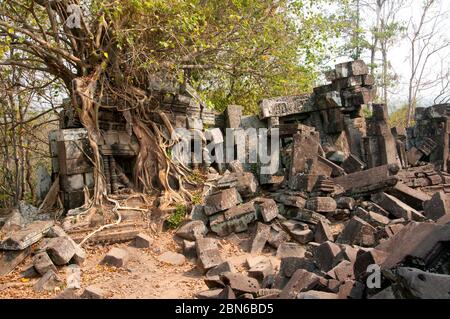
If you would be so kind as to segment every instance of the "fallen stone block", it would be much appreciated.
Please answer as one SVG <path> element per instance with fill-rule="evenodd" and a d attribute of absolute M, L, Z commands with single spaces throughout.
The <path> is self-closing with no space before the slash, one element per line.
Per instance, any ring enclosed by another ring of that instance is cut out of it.
<path fill-rule="evenodd" d="M 229 188 L 231 189 L 226 189 L 216 193 L 210 195 L 205 199 L 205 203 L 204 210 L 207 216 L 210 216 L 214 214 L 228 209 L 237 205 L 242 202 L 241 197 L 235 188 Z"/>
<path fill-rule="evenodd" d="M 277 217 L 279 212 L 278 207 L 276 203 L 273 199 L 259 198 L 258 198 L 254 200 L 254 201 L 258 209 L 257 210 L 257 214 L 262 217 L 263 221 L 267 223 L 271 221 Z"/>
<path fill-rule="evenodd" d="M 220 275 L 220 278 L 224 284 L 230 287 L 236 294 L 246 294 L 244 293 L 256 294 L 260 287 L 260 286 L 257 280 L 253 278 L 237 273 L 226 272 Z"/>
<path fill-rule="evenodd" d="M 350 154 L 347 158 L 341 165 L 347 174 L 349 174 L 362 171 L 365 167 L 365 163 L 359 159 L 359 158 L 352 154 Z"/>
<path fill-rule="evenodd" d="M 207 215 L 205 214 L 203 205 L 195 205 L 192 209 L 190 215 L 190 219 L 193 220 L 198 220 L 202 221 L 206 224 L 207 224 L 209 220 Z"/>
<path fill-rule="evenodd" d="M 235 160 L 233 161 L 232 161 L 228 164 L 229 168 L 229 170 L 233 173 L 243 173 L 244 171 L 244 169 L 242 164 L 239 160 Z"/>
<path fill-rule="evenodd" d="M 291 277 L 294 273 L 296 271 L 299 269 L 303 269 L 312 272 L 316 271 L 316 268 L 313 260 L 305 258 L 306 257 L 285 257 L 281 259 L 280 270 L 280 274 L 285 277 Z"/>
<path fill-rule="evenodd" d="M 293 275 L 280 294 L 279 299 L 292 299 L 296 298 L 299 293 L 310 290 L 315 288 L 315 286 L 319 283 L 320 277 L 313 273 L 302 269 L 298 269 Z"/>
<path fill-rule="evenodd" d="M 220 288 L 218 289 L 211 289 L 203 291 L 197 293 L 196 296 L 199 299 L 221 299 L 220 296 L 220 295 L 224 289 L 220 289 Z M 229 298 L 224 298 L 227 299 Z"/>
<path fill-rule="evenodd" d="M 336 209 L 336 211 L 335 212 L 328 215 L 327 216 L 328 218 L 339 221 L 345 220 L 349 218 L 351 214 L 351 211 L 348 209 Z"/>
<path fill-rule="evenodd" d="M 39 253 L 33 257 L 33 265 L 35 269 L 40 275 L 44 275 L 46 273 L 50 270 L 53 270 L 54 272 L 58 272 L 55 266 L 50 258 L 46 252 L 42 252 L 40 253 Z"/>
<path fill-rule="evenodd" d="M 192 241 L 183 240 L 183 253 L 186 258 L 191 259 L 197 258 L 196 247 L 196 243 Z"/>
<path fill-rule="evenodd" d="M 27 247 L 26 249 L 22 250 L 17 250 L 0 252 L 0 276 L 4 276 L 9 274 L 11 272 L 26 258 L 31 254 L 31 247 Z"/>
<path fill-rule="evenodd" d="M 51 227 L 50 228 L 46 234 L 46 237 L 52 238 L 61 237 L 66 237 L 68 236 L 66 232 L 59 226 L 57 225 L 55 225 Z"/>
<path fill-rule="evenodd" d="M 375 235 L 376 231 L 374 227 L 360 218 L 355 216 L 348 221 L 344 229 L 338 237 L 336 242 L 342 244 L 357 245 L 365 247 L 370 247 L 376 244 L 376 239 Z"/>
<path fill-rule="evenodd" d="M 74 242 L 67 237 L 57 237 L 51 239 L 46 247 L 46 251 L 48 255 L 54 263 L 56 265 L 65 265 L 69 263 L 69 262 L 75 254 L 75 247 Z"/>
<path fill-rule="evenodd" d="M 415 264 L 421 265 L 430 266 L 435 262 L 437 262 L 436 257 L 439 252 L 443 252 L 444 247 L 441 243 L 450 241 L 450 225 L 441 225 L 433 223 L 422 223 L 412 222 L 405 226 L 393 236 L 379 244 L 374 248 L 387 252 L 388 256 L 381 266 L 383 270 L 394 267 L 407 259 Z"/>
<path fill-rule="evenodd" d="M 314 234 L 314 241 L 318 243 L 322 243 L 328 241 L 334 241 L 334 238 L 330 227 L 329 224 L 321 220 L 321 222 L 320 220 L 316 226 L 316 228 Z"/>
<path fill-rule="evenodd" d="M 387 257 L 389 253 L 376 249 L 372 249 L 368 251 L 360 251 L 357 256 L 354 266 L 354 273 L 356 278 L 358 278 L 366 273 L 368 266 L 375 264 L 381 266 Z"/>
<path fill-rule="evenodd" d="M 384 209 L 390 213 L 397 218 L 404 218 L 407 220 L 412 220 L 421 221 L 425 220 L 424 216 L 417 211 L 413 208 L 391 195 L 382 192 L 371 195 L 371 200 L 379 205 Z"/>
<path fill-rule="evenodd" d="M 205 271 L 206 271 L 222 263 L 223 261 L 218 248 L 216 240 L 209 238 L 199 238 L 196 242 L 196 247 L 199 265 Z"/>
<path fill-rule="evenodd" d="M 310 290 L 308 291 L 299 293 L 296 299 L 338 299 L 338 295 L 334 293 L 327 292 L 314 290 Z"/>
<path fill-rule="evenodd" d="M 250 256 L 246 258 L 246 263 L 249 269 L 250 268 L 251 268 L 262 262 L 263 262 L 267 260 L 267 257 L 262 255 L 258 256 Z"/>
<path fill-rule="evenodd" d="M 337 208 L 342 209 L 346 209 L 353 210 L 355 206 L 356 201 L 352 197 L 348 197 L 342 196 L 343 197 L 338 197 L 336 201 Z"/>
<path fill-rule="evenodd" d="M 300 193 L 295 194 L 289 193 L 282 193 L 277 195 L 275 198 L 276 201 L 285 205 L 299 208 L 303 208 L 305 207 L 306 199 L 304 194 Z"/>
<path fill-rule="evenodd" d="M 59 277 L 53 270 L 49 270 L 35 283 L 34 288 L 35 292 L 54 291 L 56 287 L 57 288 L 62 288 L 64 284 L 64 283 Z"/>
<path fill-rule="evenodd" d="M 298 257 L 302 258 L 305 257 L 306 249 L 302 246 L 296 243 L 288 243 L 284 242 L 286 243 L 281 243 L 278 247 L 276 255 L 276 257 L 281 259 L 287 257 Z"/>
<path fill-rule="evenodd" d="M 225 286 L 221 292 L 220 293 L 218 297 L 218 299 L 226 299 L 224 300 L 236 299 L 236 296 L 234 292 L 230 286 Z"/>
<path fill-rule="evenodd" d="M 169 251 L 165 252 L 157 257 L 160 262 L 174 266 L 180 266 L 184 264 L 186 260 L 185 256 L 181 254 Z"/>
<path fill-rule="evenodd" d="M 129 252 L 124 249 L 122 249 L 114 247 L 109 251 L 103 259 L 101 263 L 101 264 L 105 264 L 111 266 L 119 268 L 120 267 L 125 267 L 127 264 L 129 260 Z"/>
<path fill-rule="evenodd" d="M 289 240 L 290 240 L 290 238 L 289 234 L 280 227 L 277 225 L 273 224 L 271 228 L 269 240 L 268 238 L 268 244 L 272 247 L 278 249 L 279 246 L 283 243 Z"/>
<path fill-rule="evenodd" d="M 337 208 L 337 206 L 336 202 L 333 198 L 329 197 L 313 197 L 315 198 L 311 198 L 306 201 L 305 208 L 314 211 L 321 213 L 330 213 L 334 212 Z"/>
<path fill-rule="evenodd" d="M 251 244 L 250 252 L 253 254 L 258 254 L 262 252 L 264 247 L 270 236 L 270 226 L 262 223 L 258 223 L 257 226 L 255 234 Z"/>
<path fill-rule="evenodd" d="M 450 213 L 450 198 L 444 192 L 440 191 L 435 193 L 431 198 L 423 203 L 424 215 L 428 218 L 436 221 L 440 218 L 449 213 Z"/>
<path fill-rule="evenodd" d="M 398 177 L 394 176 L 399 172 L 400 168 L 397 164 L 389 164 L 387 165 L 380 166 L 334 178 L 333 181 L 344 188 L 345 192 L 351 194 L 356 194 L 368 192 L 372 192 L 378 189 L 382 189 L 395 186 L 398 181 Z"/>
<path fill-rule="evenodd" d="M 134 247 L 139 248 L 149 248 L 151 247 L 153 243 L 153 239 L 149 236 L 145 234 L 141 233 L 137 234 L 134 240 Z"/>
<path fill-rule="evenodd" d="M 384 299 L 382 300 L 389 299 L 396 299 L 396 298 L 393 291 L 392 286 L 390 286 L 382 290 L 374 295 L 371 296 L 367 299 Z"/>
<path fill-rule="evenodd" d="M 338 255 L 341 251 L 341 248 L 337 244 L 328 241 L 323 243 L 315 249 L 314 254 L 314 259 L 319 268 L 324 272 L 327 272 L 332 269 L 334 260 Z"/>
<path fill-rule="evenodd" d="M 255 194 L 258 188 L 258 182 L 254 174 L 250 172 L 245 172 L 241 173 L 232 173 L 225 175 L 220 179 L 216 183 L 217 187 L 221 189 L 234 187 L 239 193 L 242 197 L 246 198 Z"/>
<path fill-rule="evenodd" d="M 364 285 L 360 283 L 357 281 L 350 280 L 346 280 L 343 284 L 340 285 L 338 295 L 338 299 L 360 299 L 363 297 L 364 291 Z"/>
<path fill-rule="evenodd" d="M 55 223 L 52 221 L 35 221 L 28 225 L 23 229 L 12 233 L 5 239 L 0 243 L 0 249 L 7 250 L 23 250 L 28 247 L 39 241 L 53 225 Z"/>
<path fill-rule="evenodd" d="M 339 263 L 344 260 L 350 261 L 353 265 L 357 259 L 357 255 L 360 250 L 361 249 L 348 245 L 344 244 L 340 244 L 341 250 L 341 251 L 336 257 L 334 261 L 333 266 L 337 265 Z"/>
<path fill-rule="evenodd" d="M 396 276 L 397 275 L 396 281 L 400 284 L 396 286 L 396 292 L 401 294 L 404 298 L 411 299 L 450 299 L 450 275 L 431 273 L 414 268 L 404 267 L 397 268 Z"/>
<path fill-rule="evenodd" d="M 354 61 L 337 64 L 335 68 L 336 70 L 336 79 L 346 78 L 349 77 L 361 75 L 365 75 L 369 74 L 369 70 L 367 66 L 363 60 L 356 60 Z"/>
<path fill-rule="evenodd" d="M 313 231 L 309 229 L 305 230 L 293 229 L 295 230 L 290 231 L 289 233 L 293 239 L 299 243 L 304 244 L 306 244 L 314 240 L 314 235 Z"/>
<path fill-rule="evenodd" d="M 226 261 L 214 267 L 209 270 L 208 271 L 205 276 L 208 277 L 220 276 L 222 273 L 231 272 L 233 273 L 237 271 L 236 270 L 234 266 L 228 261 Z"/>
<path fill-rule="evenodd" d="M 367 222 L 374 227 L 383 227 L 390 223 L 390 219 L 384 216 L 374 212 L 369 212 L 364 209 L 361 207 L 357 207 L 355 211 L 355 215 L 363 220 Z"/>
<path fill-rule="evenodd" d="M 354 280 L 355 276 L 353 270 L 353 263 L 349 261 L 345 260 L 343 260 L 328 272 L 326 273 L 333 279 L 335 279 L 341 282 L 343 282 L 346 280 Z"/>
<path fill-rule="evenodd" d="M 81 295 L 81 298 L 84 299 L 105 299 L 105 293 L 101 288 L 94 286 L 88 286 L 90 287 L 86 287 Z"/>
<path fill-rule="evenodd" d="M 223 213 L 214 215 L 210 217 L 210 226 L 211 230 L 220 236 L 226 236 L 232 233 L 236 232 L 236 233 L 245 231 L 248 229 L 248 225 L 256 219 L 256 210 L 253 202 L 248 202 L 231 208 Z"/>
<path fill-rule="evenodd" d="M 306 223 L 315 225 L 321 220 L 326 220 L 326 217 L 320 214 L 310 210 L 304 209 L 297 209 L 289 213 L 289 217 L 295 220 L 301 221 Z"/>
<path fill-rule="evenodd" d="M 253 278 L 258 279 L 256 280 L 262 281 L 266 276 L 274 274 L 274 268 L 271 261 L 268 258 L 263 261 L 252 267 L 248 270 L 248 275 Z"/>
<path fill-rule="evenodd" d="M 188 222 L 180 227 L 176 232 L 177 236 L 188 240 L 195 241 L 197 237 L 203 237 L 208 231 L 205 225 L 202 221 L 197 220 Z"/>
<path fill-rule="evenodd" d="M 206 285 L 209 289 L 215 289 L 219 288 L 222 289 L 226 286 L 225 285 L 219 277 L 219 275 L 217 275 L 215 276 L 206 277 L 204 280 L 204 281 Z"/>
<path fill-rule="evenodd" d="M 423 205 L 425 201 L 432 199 L 429 195 L 417 189 L 414 189 L 402 183 L 397 183 L 393 188 L 386 191 L 389 194 L 397 198 L 412 207 L 418 211 L 420 211 L 424 209 Z"/>

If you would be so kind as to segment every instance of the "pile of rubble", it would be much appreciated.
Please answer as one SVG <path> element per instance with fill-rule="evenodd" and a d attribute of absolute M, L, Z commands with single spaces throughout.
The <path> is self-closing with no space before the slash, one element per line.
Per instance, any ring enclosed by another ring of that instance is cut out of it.
<path fill-rule="evenodd" d="M 365 104 L 371 104 L 373 79 L 362 61 L 338 65 L 328 76 L 332 84 L 316 88 L 312 96 L 285 97 L 261 101 L 261 120 L 266 120 L 269 128 L 279 128 L 282 142 L 281 159 L 282 166 L 277 174 L 269 176 L 255 173 L 250 166 L 233 161 L 223 175 L 209 175 L 215 186 L 207 195 L 203 204 L 193 207 L 190 221 L 179 229 L 177 235 L 184 239 L 185 255 L 198 257 L 198 266 L 205 271 L 205 282 L 211 289 L 199 294 L 199 298 L 450 298 L 450 198 L 447 194 L 450 175 L 444 170 L 442 149 L 448 150 L 448 141 L 442 145 L 434 142 L 433 136 L 442 134 L 442 126 L 434 125 L 440 129 L 423 132 L 423 124 L 419 121 L 420 128 L 412 128 L 415 144 L 407 149 L 405 130 L 389 127 L 386 105 L 372 104 L 372 117 L 366 120 L 360 114 Z M 253 255 L 248 261 L 247 273 L 238 273 L 230 262 L 222 259 L 215 238 L 205 237 L 208 232 L 224 238 L 240 238 L 245 250 Z M 243 128 L 236 105 L 227 109 L 228 123 L 233 123 L 235 130 Z M 434 115 L 434 121 L 442 124 L 443 106 L 430 107 L 429 113 Z M 267 254 L 275 255 L 281 261 L 279 268 Z M 246 246 L 242 234 L 251 233 L 251 239 Z M 369 285 L 370 278 L 379 278 L 377 285 Z"/>
<path fill-rule="evenodd" d="M 363 60 L 340 64 L 326 75 L 331 84 L 315 88 L 311 95 L 281 97 L 261 100 L 259 116 L 243 116 L 241 106 L 229 106 L 223 115 L 212 115 L 192 103 L 196 95 L 192 93 L 188 103 L 178 95 L 177 110 L 185 113 L 173 117 L 173 121 L 182 119 L 188 129 L 197 134 L 204 134 L 204 124 L 211 124 L 216 117 L 221 125 L 209 131 L 209 137 L 227 154 L 228 150 L 221 132 L 231 127 L 231 134 L 249 128 L 278 129 L 281 149 L 278 154 L 280 166 L 275 174 L 264 173 L 259 164 L 235 160 L 226 165 L 202 161 L 209 174 L 202 205 L 195 205 L 188 219 L 175 233 L 182 245 L 183 255 L 171 252 L 158 258 L 174 265 L 182 264 L 186 258 L 195 260 L 205 276 L 204 281 L 210 289 L 197 295 L 201 298 L 450 298 L 450 176 L 447 172 L 450 126 L 450 105 L 438 105 L 416 111 L 416 126 L 406 129 L 389 127 L 387 106 L 373 103 L 374 80 Z M 81 265 L 85 257 L 82 249 L 77 245 L 84 237 L 83 229 L 55 226 L 53 221 L 37 220 L 36 215 L 24 224 L 21 218 L 25 213 L 9 215 L 3 222 L 0 249 L 4 250 L 0 264 L 0 275 L 8 273 L 30 254 L 33 245 L 33 271 L 43 276 L 36 285 L 36 289 L 57 284 L 56 266 Z M 70 141 L 85 149 L 81 136 L 85 133 L 75 128 L 61 130 L 51 136 L 52 154 L 54 161 L 53 173 L 59 174 L 64 204 L 70 215 L 77 215 L 73 205 L 84 198 L 83 189 L 91 184 L 92 168 L 70 152 Z M 128 163 L 137 149 L 133 139 L 109 128 L 104 136 L 113 136 L 101 146 L 107 170 L 108 192 L 116 195 L 130 180 Z M 134 240 L 135 247 L 150 248 L 151 240 L 141 232 L 136 220 L 124 218 L 120 225 L 98 233 L 91 238 L 92 242 Z M 223 258 L 218 244 L 220 238 L 238 243 L 249 255 L 246 272 L 238 272 L 231 261 Z M 115 247 L 104 258 L 104 263 L 122 268 L 129 258 L 126 251 Z M 92 219 L 87 224 L 95 229 L 108 221 Z M 207 115 L 198 118 L 184 116 L 194 109 Z M 363 117 L 363 110 L 370 107 L 373 113 L 370 118 Z M 246 145 L 246 158 L 254 151 L 251 145 Z M 145 209 L 137 209 L 136 213 L 139 217 Z"/>

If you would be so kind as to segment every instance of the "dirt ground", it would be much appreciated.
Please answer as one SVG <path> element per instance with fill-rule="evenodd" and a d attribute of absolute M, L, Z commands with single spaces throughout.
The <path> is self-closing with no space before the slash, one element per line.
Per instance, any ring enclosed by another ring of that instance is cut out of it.
<path fill-rule="evenodd" d="M 135 248 L 129 243 L 125 243 L 103 246 L 85 247 L 87 258 L 81 272 L 81 288 L 74 291 L 76 295 L 80 295 L 87 286 L 94 286 L 103 289 L 106 298 L 128 299 L 187 298 L 195 298 L 196 293 L 208 289 L 203 280 L 203 274 L 196 266 L 195 260 L 188 260 L 181 266 L 174 266 L 162 263 L 156 258 L 161 254 L 167 251 L 181 252 L 181 247 L 174 239 L 173 232 L 164 232 L 157 235 L 149 235 L 155 240 L 152 248 L 142 249 Z M 58 288 L 54 291 L 46 293 L 36 293 L 32 287 L 39 278 L 26 279 L 20 274 L 33 264 L 30 256 L 17 267 L 15 271 L 7 276 L 0 278 L 0 299 L 35 298 L 55 298 L 62 293 L 64 287 Z M 231 262 L 238 271 L 244 272 L 246 268 L 246 260 L 250 255 L 243 250 L 234 237 L 220 240 L 219 245 L 223 259 Z M 125 268 L 116 268 L 98 264 L 112 247 L 126 248 L 130 254 L 130 260 Z M 66 267 L 60 267 L 58 271 L 59 276 L 65 281 L 66 277 Z M 278 260 L 272 256 L 272 260 L 276 269 L 280 266 Z M 264 255 L 271 256 L 274 252 L 267 251 Z"/>

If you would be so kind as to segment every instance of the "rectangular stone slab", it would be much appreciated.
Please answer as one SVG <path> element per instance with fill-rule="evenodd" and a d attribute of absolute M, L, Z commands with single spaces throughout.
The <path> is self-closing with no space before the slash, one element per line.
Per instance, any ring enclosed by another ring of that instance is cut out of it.
<path fill-rule="evenodd" d="M 0 249 L 9 250 L 22 250 L 30 246 L 40 240 L 49 229 L 53 226 L 54 222 L 52 221 L 37 221 L 28 225 L 28 226 L 21 230 L 10 234 L 9 237 L 2 241 L 0 245 Z"/>

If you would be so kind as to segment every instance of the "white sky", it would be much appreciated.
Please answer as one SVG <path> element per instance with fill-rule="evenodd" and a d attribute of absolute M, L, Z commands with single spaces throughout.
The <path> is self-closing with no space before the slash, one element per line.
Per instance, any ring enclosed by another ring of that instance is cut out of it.
<path fill-rule="evenodd" d="M 393 110 L 406 102 L 408 94 L 408 83 L 411 72 L 410 69 L 410 56 L 411 48 L 408 40 L 406 37 L 395 42 L 389 51 L 388 56 L 395 72 L 399 77 L 399 85 L 393 89 L 388 98 L 390 102 L 389 109 Z M 440 21 L 440 25 L 437 32 L 435 33 L 436 43 L 448 43 L 450 38 L 450 0 L 436 0 L 439 2 L 434 12 L 440 11 L 442 15 Z M 450 46 L 437 54 L 429 60 L 428 65 L 424 73 L 426 79 L 434 79 L 441 74 L 442 70 L 448 72 L 450 64 Z M 403 9 L 398 11 L 396 17 L 407 25 L 412 21 L 417 25 L 422 12 L 421 6 L 424 0 L 408 0 L 407 4 Z M 435 87 L 419 93 L 418 102 L 419 106 L 428 106 L 433 105 L 433 100 L 439 92 L 441 88 Z M 373 24 L 376 16 L 374 12 L 369 9 L 364 9 L 367 11 L 362 15 L 365 20 L 365 24 Z M 368 64 L 370 61 L 370 55 L 367 53 L 362 57 Z M 349 60 L 349 58 L 341 57 L 336 60 L 337 63 Z M 378 52 L 377 58 L 382 58 Z M 387 0 L 391 2 L 396 0 Z M 373 0 L 368 1 L 375 2 Z"/>

